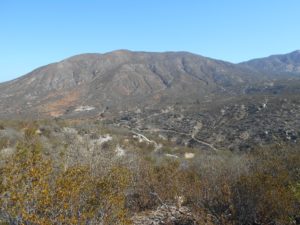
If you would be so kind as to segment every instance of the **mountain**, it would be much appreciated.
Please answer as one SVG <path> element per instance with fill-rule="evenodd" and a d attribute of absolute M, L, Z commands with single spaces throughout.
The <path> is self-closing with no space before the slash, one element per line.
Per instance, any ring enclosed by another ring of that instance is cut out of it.
<path fill-rule="evenodd" d="M 256 82 L 261 79 L 258 73 L 254 73 L 250 70 L 224 61 L 216 60 L 185 52 L 150 53 L 144 52 L 133 52 L 125 50 L 120 50 L 104 54 L 85 54 L 76 56 L 39 68 L 24 76 L 10 82 L 5 83 L 0 86 L 0 115 L 37 116 L 62 116 L 73 112 L 86 111 L 101 112 L 107 108 L 120 109 L 137 106 L 146 106 L 168 102 L 188 102 L 195 99 L 202 100 L 209 95 L 222 94 L 227 94 L 234 91 L 234 87 L 240 87 L 246 84 Z"/>
<path fill-rule="evenodd" d="M 12 81 L 0 84 L 0 119 L 21 119 L 28 118 L 32 119 L 51 118 L 81 119 L 88 118 L 94 121 L 101 121 L 110 126 L 121 127 L 146 134 L 156 135 L 180 145 L 210 150 L 225 149 L 246 151 L 254 146 L 279 142 L 287 142 L 291 144 L 296 144 L 300 136 L 300 94 L 299 51 L 284 55 L 279 55 L 238 64 L 217 60 L 186 52 L 167 52 L 163 53 L 135 52 L 124 50 L 119 50 L 103 54 L 82 54 L 51 64 L 39 68 L 24 76 Z"/>
<path fill-rule="evenodd" d="M 287 54 L 277 55 L 273 55 L 265 58 L 255 59 L 245 62 L 239 64 L 250 69 L 253 69 L 257 71 L 265 73 L 279 76 L 282 75 L 295 75 L 300 76 L 300 50 L 298 50 Z"/>

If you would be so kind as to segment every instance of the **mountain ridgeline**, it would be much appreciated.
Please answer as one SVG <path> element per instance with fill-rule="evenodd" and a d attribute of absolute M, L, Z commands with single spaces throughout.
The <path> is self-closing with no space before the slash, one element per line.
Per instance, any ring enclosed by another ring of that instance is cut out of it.
<path fill-rule="evenodd" d="M 0 85 L 0 116 L 28 116 L 38 114 L 44 116 L 63 116 L 72 113 L 76 108 L 88 106 L 96 112 L 100 112 L 108 108 L 124 109 L 124 107 L 145 106 L 166 104 L 198 101 L 204 101 L 212 97 L 219 95 L 223 96 L 239 94 L 256 84 L 272 80 L 287 74 L 300 75 L 300 55 L 299 51 L 286 55 L 274 56 L 264 59 L 259 59 L 239 64 L 234 64 L 185 52 L 150 53 L 144 52 L 133 52 L 125 50 L 120 50 L 104 54 L 83 54 L 66 59 L 60 62 L 41 67 L 24 76 L 17 79 Z"/>

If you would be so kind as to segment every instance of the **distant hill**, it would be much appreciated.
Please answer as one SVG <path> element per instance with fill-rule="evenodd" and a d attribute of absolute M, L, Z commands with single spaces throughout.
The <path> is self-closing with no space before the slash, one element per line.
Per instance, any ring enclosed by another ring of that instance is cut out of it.
<path fill-rule="evenodd" d="M 268 74 L 280 76 L 283 75 L 295 75 L 299 76 L 300 74 L 300 50 L 298 50 L 287 54 L 277 55 L 273 55 L 265 58 L 255 59 L 245 62 L 241 63 L 240 65 L 244 66 L 251 69 Z"/>

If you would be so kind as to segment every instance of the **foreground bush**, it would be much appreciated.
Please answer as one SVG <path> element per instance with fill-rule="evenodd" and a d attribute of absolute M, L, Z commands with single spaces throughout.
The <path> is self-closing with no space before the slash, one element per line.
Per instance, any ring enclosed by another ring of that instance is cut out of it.
<path fill-rule="evenodd" d="M 127 217 L 127 213 L 124 207 L 125 195 L 124 193 L 129 183 L 130 177 L 129 171 L 121 167 L 112 168 L 106 175 L 101 177 L 94 175 L 87 166 L 74 166 L 63 171 L 58 168 L 53 168 L 51 160 L 45 159 L 41 153 L 41 146 L 39 142 L 33 139 L 29 142 L 21 143 L 17 146 L 17 151 L 7 162 L 1 169 L 1 183 L 0 192 L 1 196 L 0 205 L 0 215 L 8 224 L 97 224 L 101 223 L 108 224 L 129 224 Z"/>

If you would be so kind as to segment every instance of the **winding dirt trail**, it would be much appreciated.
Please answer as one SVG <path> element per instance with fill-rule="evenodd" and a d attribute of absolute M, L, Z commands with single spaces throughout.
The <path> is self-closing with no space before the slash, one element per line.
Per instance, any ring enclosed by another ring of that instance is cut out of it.
<path fill-rule="evenodd" d="M 194 133 L 192 134 L 180 132 L 174 130 L 162 129 L 149 130 L 143 130 L 136 128 L 132 128 L 127 125 L 123 126 L 127 128 L 131 131 L 131 132 L 144 140 L 149 143 L 153 143 L 155 146 L 155 150 L 158 150 L 160 147 L 160 145 L 156 142 L 153 140 L 151 140 L 141 133 L 142 132 L 156 132 L 156 133 L 160 132 L 164 132 L 175 133 L 181 135 L 187 136 L 199 143 L 208 147 L 214 151 L 216 151 L 214 152 L 221 151 L 215 147 L 211 144 L 202 140 L 195 138 L 195 134 Z"/>
<path fill-rule="evenodd" d="M 195 141 L 208 147 L 215 151 L 219 151 L 220 150 L 216 148 L 211 144 L 206 142 L 198 139 L 194 137 L 194 134 L 190 134 L 181 132 L 173 131 L 175 130 L 162 129 L 158 129 L 154 131 L 157 132 L 167 132 L 174 133 L 186 136 L 191 137 L 192 140 L 196 140 Z M 153 132 L 150 130 L 142 130 L 138 129 L 139 132 Z M 145 137 L 144 134 L 143 136 Z"/>

